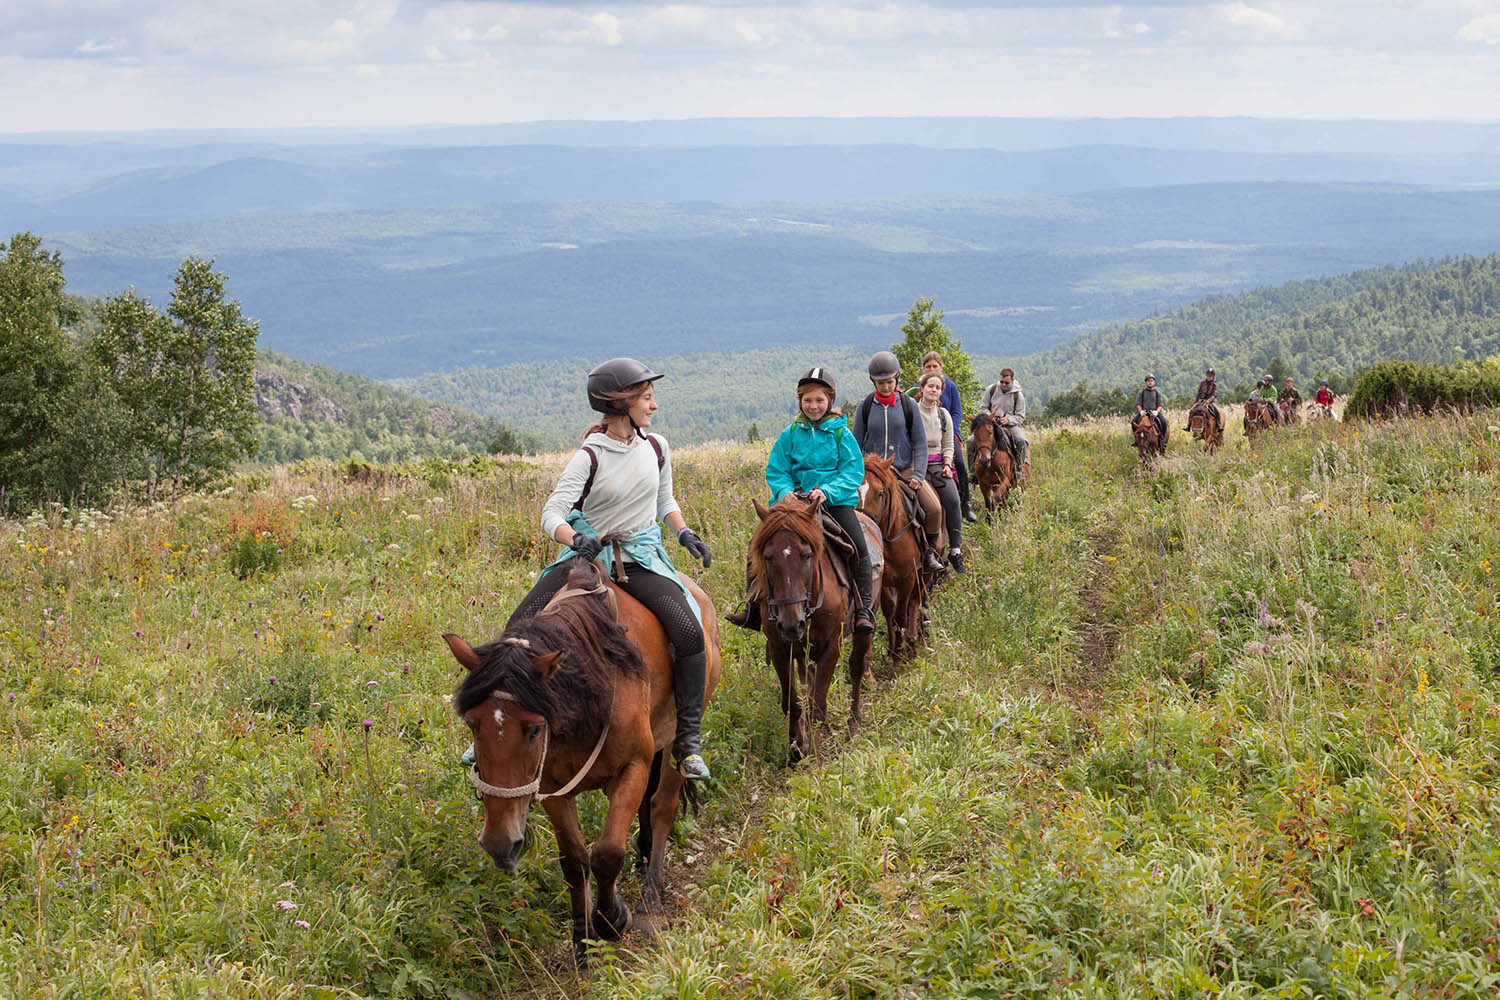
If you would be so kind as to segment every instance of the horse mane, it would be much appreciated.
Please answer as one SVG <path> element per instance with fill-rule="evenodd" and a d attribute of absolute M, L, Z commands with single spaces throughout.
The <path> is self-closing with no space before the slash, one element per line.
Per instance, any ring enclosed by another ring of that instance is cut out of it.
<path fill-rule="evenodd" d="M 778 532 L 790 531 L 812 548 L 814 565 L 821 560 L 825 543 L 821 521 L 816 512 L 816 504 L 789 493 L 774 504 L 757 526 L 749 545 L 749 558 L 751 573 L 756 579 L 763 579 L 765 572 L 764 548 L 767 541 Z"/>
<path fill-rule="evenodd" d="M 905 506 L 897 500 L 901 496 L 899 480 L 893 466 L 893 459 L 881 457 L 871 453 L 865 453 L 863 457 L 866 472 L 874 477 L 886 491 L 890 499 L 885 505 L 883 520 L 888 522 L 880 526 L 884 535 L 888 537 L 896 534 L 902 529 L 896 520 L 897 515 Z"/>
<path fill-rule="evenodd" d="M 975 414 L 971 417 L 970 426 L 971 433 L 982 426 L 988 426 L 995 427 L 996 423 L 992 413 L 988 412 L 980 412 Z"/>
<path fill-rule="evenodd" d="M 647 669 L 638 647 L 629 639 L 623 626 L 613 619 L 603 597 L 590 595 L 566 599 L 534 616 L 512 622 L 498 639 L 475 649 L 481 662 L 461 680 L 453 696 L 454 709 L 461 715 L 487 699 L 496 688 L 508 692 L 523 710 L 544 716 L 557 739 L 600 730 L 611 712 L 617 674 L 643 676 Z M 569 573 L 568 586 L 602 582 L 602 575 L 596 566 L 579 561 Z M 557 671 L 546 681 L 537 674 L 532 657 L 555 651 L 563 651 Z"/>

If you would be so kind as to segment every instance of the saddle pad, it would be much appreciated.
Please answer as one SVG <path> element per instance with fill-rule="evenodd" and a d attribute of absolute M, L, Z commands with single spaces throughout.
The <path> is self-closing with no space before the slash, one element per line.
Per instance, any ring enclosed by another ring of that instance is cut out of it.
<path fill-rule="evenodd" d="M 854 544 L 837 520 L 825 511 L 819 511 L 825 538 L 825 548 L 830 552 L 838 580 L 849 593 L 855 593 L 854 568 L 857 558 L 857 551 Z"/>

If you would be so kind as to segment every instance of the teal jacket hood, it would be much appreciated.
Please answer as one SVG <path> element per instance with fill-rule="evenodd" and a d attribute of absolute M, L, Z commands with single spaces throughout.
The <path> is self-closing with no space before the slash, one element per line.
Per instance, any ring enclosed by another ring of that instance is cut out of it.
<path fill-rule="evenodd" d="M 766 478 L 773 504 L 789 493 L 821 488 L 831 506 L 858 506 L 858 488 L 864 479 L 864 462 L 859 446 L 842 415 L 826 416 L 815 424 L 800 413 L 777 437 L 767 463 Z"/>

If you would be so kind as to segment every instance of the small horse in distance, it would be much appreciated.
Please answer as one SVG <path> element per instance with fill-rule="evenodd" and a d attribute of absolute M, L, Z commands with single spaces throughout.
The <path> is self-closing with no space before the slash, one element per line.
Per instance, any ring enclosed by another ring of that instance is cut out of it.
<path fill-rule="evenodd" d="M 1216 407 L 1211 409 L 1206 400 L 1195 403 L 1189 414 L 1189 426 L 1193 439 L 1202 441 L 1203 450 L 1211 455 L 1223 441 L 1223 428 L 1222 415 Z"/>
<path fill-rule="evenodd" d="M 570 896 L 574 958 L 584 964 L 587 939 L 616 940 L 628 930 L 633 917 L 616 890 L 631 820 L 639 815 L 638 847 L 646 866 L 643 894 L 648 910 L 659 910 L 665 889 L 662 868 L 665 847 L 678 811 L 686 779 L 665 761 L 676 731 L 672 655 L 665 632 L 651 611 L 608 581 L 597 564 L 578 558 L 570 569 L 566 587 L 536 616 L 511 623 L 498 640 L 476 648 L 454 633 L 443 635 L 453 656 L 467 671 L 453 695 L 454 708 L 473 734 L 476 761 L 470 777 L 484 810 L 480 844 L 500 869 L 515 871 L 532 803 L 540 801 L 553 827 Z M 717 620 L 712 602 L 694 581 L 682 577 L 701 610 L 707 650 L 705 700 L 713 693 L 720 676 L 721 659 Z M 609 802 L 603 829 L 591 847 L 583 841 L 575 795 L 602 788 Z M 590 902 L 591 877 L 598 899 Z"/>
<path fill-rule="evenodd" d="M 1149 466 L 1154 456 L 1165 456 L 1165 446 L 1161 439 L 1156 423 L 1151 414 L 1143 412 L 1137 415 L 1131 424 L 1134 443 L 1139 452 L 1140 462 L 1143 467 Z"/>
<path fill-rule="evenodd" d="M 1273 429 L 1275 424 L 1269 404 L 1262 400 L 1251 398 L 1244 403 L 1244 433 L 1249 441 L 1253 443 L 1255 439 L 1261 432 Z"/>
<path fill-rule="evenodd" d="M 873 634 L 852 632 L 857 589 L 839 573 L 828 543 L 819 506 L 806 498 L 789 493 L 769 509 L 754 501 L 759 522 L 750 542 L 748 560 L 760 599 L 762 630 L 767 639 L 767 655 L 777 673 L 781 688 L 782 709 L 788 720 L 789 762 L 794 764 L 814 752 L 814 744 L 797 689 L 799 679 L 810 691 L 813 722 L 827 722 L 827 694 L 846 634 L 852 637 L 848 674 L 850 685 L 850 733 L 862 723 L 862 686 L 873 644 Z M 880 529 L 866 516 L 860 514 L 873 566 L 883 559 Z M 879 594 L 882 584 L 877 575 L 873 581 L 874 592 Z"/>
<path fill-rule="evenodd" d="M 899 665 L 912 657 L 919 633 L 924 595 L 921 568 L 923 552 L 921 530 L 908 506 L 897 475 L 890 460 L 866 452 L 864 456 L 865 476 L 860 488 L 860 511 L 872 519 L 881 532 L 885 563 L 880 591 L 881 610 L 887 624 L 887 649 L 892 665 Z"/>
<path fill-rule="evenodd" d="M 985 503 L 985 518 L 987 523 L 992 523 L 995 512 L 1006 500 L 1015 480 L 1014 460 L 1008 447 L 999 437 L 1004 433 L 990 413 L 978 413 L 971 419 L 970 430 L 974 445 L 974 475 Z"/>

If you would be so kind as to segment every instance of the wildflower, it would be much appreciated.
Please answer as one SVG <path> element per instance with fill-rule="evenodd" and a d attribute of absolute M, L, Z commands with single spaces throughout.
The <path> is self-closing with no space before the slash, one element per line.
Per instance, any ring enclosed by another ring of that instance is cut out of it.
<path fill-rule="evenodd" d="M 368 732 L 372 728 L 374 724 L 373 720 L 369 719 L 365 719 L 362 723 L 364 729 Z"/>
<path fill-rule="evenodd" d="M 377 681 L 371 680 L 366 682 L 366 687 L 373 687 L 377 686 Z"/>
<path fill-rule="evenodd" d="M 299 919 L 294 922 L 297 927 L 305 930 L 310 929 L 310 924 L 308 921 Z"/>
<path fill-rule="evenodd" d="M 285 881 L 278 886 L 281 888 L 294 888 L 294 881 Z"/>
<path fill-rule="evenodd" d="M 274 905 L 278 908 L 284 911 L 289 911 L 297 909 L 298 905 L 294 902 L 282 899 L 284 900 L 277 900 Z"/>
<path fill-rule="evenodd" d="M 272 675 L 268 677 L 269 683 L 273 684 L 277 683 L 277 675 Z"/>

